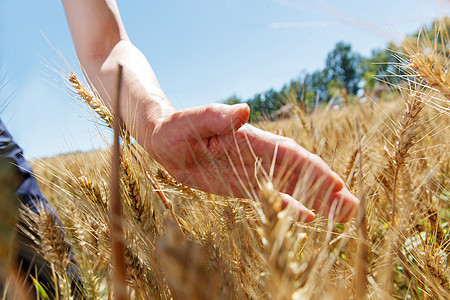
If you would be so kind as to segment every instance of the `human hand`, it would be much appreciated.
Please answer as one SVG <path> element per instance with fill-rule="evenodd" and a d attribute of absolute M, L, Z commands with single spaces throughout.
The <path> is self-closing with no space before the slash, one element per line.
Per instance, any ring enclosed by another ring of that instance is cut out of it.
<path fill-rule="evenodd" d="M 359 200 L 350 193 L 342 181 L 321 158 L 310 153 L 292 140 L 256 128 L 246 123 L 249 117 L 249 107 L 245 104 L 231 106 L 223 104 L 212 104 L 206 106 L 176 111 L 160 119 L 153 130 L 150 153 L 161 163 L 174 178 L 186 185 L 216 194 L 237 197 L 258 197 L 258 170 L 264 170 L 278 186 L 284 207 L 288 206 L 297 212 L 299 220 L 308 222 L 314 220 L 314 214 L 294 198 L 302 198 L 302 202 L 326 216 L 332 211 L 335 221 L 346 222 L 358 212 Z"/>

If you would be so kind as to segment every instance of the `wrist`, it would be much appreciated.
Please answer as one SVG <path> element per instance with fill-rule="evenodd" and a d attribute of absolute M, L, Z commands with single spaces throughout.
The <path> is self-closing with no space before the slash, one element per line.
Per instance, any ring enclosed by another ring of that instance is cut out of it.
<path fill-rule="evenodd" d="M 168 101 L 161 105 L 149 107 L 143 111 L 143 117 L 138 122 L 138 127 L 140 132 L 138 135 L 138 141 L 154 159 L 159 160 L 157 153 L 158 143 L 155 137 L 160 132 L 161 128 L 167 121 L 176 110 Z"/>

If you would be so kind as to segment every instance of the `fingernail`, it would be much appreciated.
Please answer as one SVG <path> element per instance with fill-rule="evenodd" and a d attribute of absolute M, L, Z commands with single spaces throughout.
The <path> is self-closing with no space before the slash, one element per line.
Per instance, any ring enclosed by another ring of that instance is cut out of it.
<path fill-rule="evenodd" d="M 235 104 L 231 106 L 231 114 L 236 115 L 237 115 L 239 120 L 243 123 L 247 122 L 248 118 L 249 118 L 250 110 L 249 106 L 245 103 L 238 103 L 240 104 Z"/>
<path fill-rule="evenodd" d="M 245 108 L 249 108 L 248 104 L 244 103 L 239 103 L 237 104 L 230 105 L 232 106 L 230 107 L 237 111 Z"/>
<path fill-rule="evenodd" d="M 343 180 L 338 174 L 333 171 L 333 177 L 335 178 L 336 182 L 335 186 L 333 188 L 333 192 L 337 192 L 343 189 L 345 185 L 344 181 Z"/>
<path fill-rule="evenodd" d="M 302 213 L 299 219 L 299 222 L 303 222 L 307 223 L 311 222 L 315 220 L 315 214 L 313 212 L 309 211 L 307 212 L 302 212 Z"/>

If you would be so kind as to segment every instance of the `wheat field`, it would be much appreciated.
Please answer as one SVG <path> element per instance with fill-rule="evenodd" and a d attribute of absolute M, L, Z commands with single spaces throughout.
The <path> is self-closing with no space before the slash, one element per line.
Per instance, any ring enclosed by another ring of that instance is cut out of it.
<path fill-rule="evenodd" d="M 308 150 L 321 156 L 344 180 L 351 192 L 361 200 L 360 216 L 342 225 L 319 216 L 311 223 L 294 222 L 287 211 L 282 211 L 277 189 L 282 179 L 262 175 L 260 199 L 238 199 L 208 194 L 180 184 L 150 157 L 122 130 L 120 173 L 120 192 L 123 209 L 121 220 L 123 229 L 125 292 L 132 299 L 450 299 L 449 234 L 450 206 L 450 84 L 449 57 L 445 49 L 416 42 L 404 45 L 405 58 L 402 66 L 408 73 L 399 85 L 391 87 L 389 100 L 369 100 L 335 109 L 330 105 L 316 108 L 311 114 L 297 107 L 290 118 L 274 121 L 261 121 L 254 126 L 289 137 Z M 110 188 L 111 148 L 103 151 L 67 154 L 32 162 L 44 194 L 60 214 L 66 236 L 52 235 L 50 230 L 41 230 L 41 250 L 54 269 L 56 286 L 61 299 L 70 299 L 71 290 L 65 269 L 69 263 L 67 256 L 58 246 L 62 237 L 71 244 L 74 257 L 78 265 L 85 299 L 111 299 L 115 283 L 112 277 L 112 237 L 109 209 L 112 194 Z M 67 72 L 67 82 L 76 98 L 90 106 L 97 115 L 99 124 L 112 126 L 114 119 L 98 98 L 73 74 Z M 45 215 L 31 217 L 28 212 L 23 218 L 34 218 L 36 226 L 52 227 Z M 298 186 L 304 185 L 309 179 L 299 178 Z M 448 46 L 448 33 L 443 33 Z"/>

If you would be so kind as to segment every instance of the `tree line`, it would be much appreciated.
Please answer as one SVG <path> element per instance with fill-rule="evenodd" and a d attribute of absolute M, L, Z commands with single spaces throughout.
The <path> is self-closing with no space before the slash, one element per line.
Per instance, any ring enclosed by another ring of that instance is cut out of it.
<path fill-rule="evenodd" d="M 353 50 L 351 44 L 339 40 L 326 57 L 324 69 L 315 71 L 311 73 L 305 73 L 287 83 L 278 91 L 271 89 L 255 95 L 245 101 L 250 106 L 251 112 L 250 121 L 256 121 L 262 117 L 270 117 L 282 107 L 288 104 L 299 105 L 306 111 L 324 103 L 328 103 L 334 99 L 348 104 L 358 97 L 363 95 L 374 98 L 380 98 L 382 93 L 387 90 L 389 85 L 397 84 L 401 76 L 407 76 L 401 67 L 406 58 L 401 52 L 401 47 L 391 42 L 385 49 L 372 50 L 370 57 L 365 57 Z M 435 28 L 437 21 L 410 36 L 406 37 L 404 41 L 417 39 L 418 36 L 439 45 L 439 31 Z M 235 104 L 245 102 L 234 94 L 223 102 L 227 104 Z M 446 30 L 450 27 L 450 18 L 445 17 Z"/>

